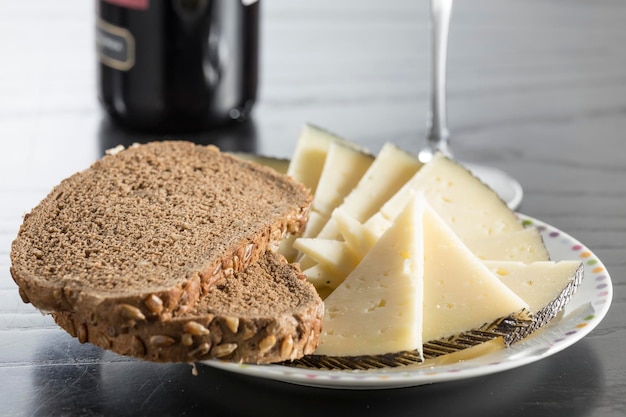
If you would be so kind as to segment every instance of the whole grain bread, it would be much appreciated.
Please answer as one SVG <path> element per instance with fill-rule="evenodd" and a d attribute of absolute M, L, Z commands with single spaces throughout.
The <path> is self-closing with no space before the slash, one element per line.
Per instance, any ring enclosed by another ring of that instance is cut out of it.
<path fill-rule="evenodd" d="M 191 311 L 183 314 L 176 314 L 168 320 L 147 320 L 132 326 L 117 326 L 104 320 L 94 320 L 69 312 L 57 312 L 52 314 L 58 324 L 83 343 L 88 342 L 121 354 L 159 362 L 188 362 L 216 358 L 231 361 L 249 363 L 270 363 L 296 359 L 313 352 L 317 345 L 323 314 L 323 303 L 313 286 L 308 282 L 297 264 L 288 264 L 282 255 L 267 251 L 260 259 L 242 271 L 221 279 Z"/>
<path fill-rule="evenodd" d="M 26 216 L 11 249 L 11 273 L 24 300 L 45 311 L 77 313 L 93 322 L 106 321 L 115 327 L 126 327 L 155 318 L 162 320 L 190 311 L 217 281 L 253 263 L 270 247 L 276 246 L 286 233 L 298 233 L 307 220 L 311 196 L 302 185 L 268 168 L 221 153 L 216 147 L 177 141 L 166 141 L 134 146 L 103 158 L 84 171 L 75 174 L 63 181 Z"/>

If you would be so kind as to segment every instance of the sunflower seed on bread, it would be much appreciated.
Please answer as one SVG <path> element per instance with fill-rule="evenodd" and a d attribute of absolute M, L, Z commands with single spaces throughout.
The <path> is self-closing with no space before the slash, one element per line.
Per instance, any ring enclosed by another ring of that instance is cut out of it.
<path fill-rule="evenodd" d="M 79 330 L 82 329 L 83 340 L 121 354 L 158 362 L 189 362 L 214 358 L 236 362 L 255 363 L 269 363 L 293 360 L 312 353 L 317 346 L 323 315 L 323 304 L 312 284 L 308 283 L 297 264 L 288 264 L 281 255 L 268 251 L 257 261 L 245 269 L 221 280 L 188 313 L 176 314 L 168 320 L 148 320 L 131 327 L 116 327 L 106 321 L 95 320 L 68 312 L 52 312 L 55 321 L 75 337 L 79 337 Z"/>

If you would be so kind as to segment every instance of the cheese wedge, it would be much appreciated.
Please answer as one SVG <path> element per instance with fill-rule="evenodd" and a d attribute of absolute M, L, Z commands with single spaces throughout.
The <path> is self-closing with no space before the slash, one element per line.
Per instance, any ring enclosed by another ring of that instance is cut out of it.
<path fill-rule="evenodd" d="M 302 271 L 307 278 L 308 281 L 314 285 L 323 301 L 343 280 L 339 281 L 339 275 L 333 273 L 329 271 L 320 264 L 315 264 L 315 265 Z"/>
<path fill-rule="evenodd" d="M 518 220 L 515 214 L 500 198 L 495 192 L 473 175 L 466 168 L 438 153 L 421 169 L 391 198 L 379 209 L 379 215 L 388 221 L 392 221 L 416 192 L 423 192 L 429 203 L 463 241 L 483 237 L 487 237 L 522 230 L 523 226 Z"/>
<path fill-rule="evenodd" d="M 462 333 L 529 308 L 527 303 L 499 280 L 463 243 L 452 229 L 434 209 L 427 207 L 423 215 L 424 258 L 423 341 L 431 341 Z"/>
<path fill-rule="evenodd" d="M 554 311 L 554 315 L 567 303 L 582 276 L 582 262 L 572 260 L 559 262 L 545 261 L 530 263 L 503 261 L 485 261 L 484 264 L 508 287 L 528 303 L 531 312 L 535 314 L 543 312 L 546 307 L 554 304 L 558 309 Z"/>
<path fill-rule="evenodd" d="M 529 309 L 526 302 L 497 278 L 461 241 L 448 225 L 424 200 L 417 197 L 412 200 L 347 278 L 325 300 L 326 312 L 323 324 L 323 332 L 316 355 L 350 356 L 379 354 L 407 349 L 394 344 L 398 337 L 392 338 L 385 344 L 377 340 L 381 335 L 377 328 L 387 329 L 394 324 L 387 313 L 397 314 L 399 306 L 417 307 L 403 298 L 408 294 L 421 302 L 421 340 L 432 341 L 457 335 L 479 328 L 484 325 Z M 416 291 L 411 287 L 405 287 L 409 282 L 407 270 L 422 287 Z M 420 263 L 422 268 L 421 279 L 419 271 Z M 420 323 L 410 322 L 419 328 Z M 399 285 L 391 277 L 397 277 Z"/>
<path fill-rule="evenodd" d="M 327 219 L 330 217 L 332 211 L 342 203 L 344 199 L 356 186 L 361 178 L 365 173 L 372 163 L 374 159 L 372 155 L 354 146 L 349 146 L 342 142 L 332 142 L 329 147 L 317 188 L 312 204 L 312 209 Z"/>
<path fill-rule="evenodd" d="M 357 220 L 348 214 L 343 209 L 339 208 L 333 211 L 332 217 L 336 224 L 345 244 L 355 256 L 361 259 L 373 246 L 385 230 L 372 230 L 366 227 Z"/>
<path fill-rule="evenodd" d="M 379 214 L 372 217 L 366 224 L 362 224 L 345 212 L 341 207 L 333 212 L 332 216 L 344 241 L 336 241 L 319 239 L 299 245 L 300 250 L 316 261 L 320 267 L 310 271 L 315 271 L 317 279 L 310 280 L 320 291 L 324 287 L 329 287 L 322 292 L 326 293 L 342 282 L 350 271 L 350 266 L 362 259 L 392 222 L 385 219 Z M 528 228 L 513 232 L 485 238 L 469 239 L 464 242 L 473 254 L 482 260 L 496 260 L 519 261 L 526 263 L 549 260 L 549 255 L 539 232 L 534 228 Z M 340 271 L 345 271 L 343 277 Z M 307 267 L 313 266 L 309 263 Z M 307 271 L 303 272 L 308 276 Z M 328 246 L 326 250 L 322 248 Z"/>
<path fill-rule="evenodd" d="M 302 184 L 310 190 L 312 194 L 316 193 L 317 187 L 331 143 L 345 140 L 333 134 L 315 126 L 307 124 L 302 129 L 299 137 L 286 174 Z"/>
<path fill-rule="evenodd" d="M 539 261 L 548 261 L 550 257 L 539 231 L 534 226 L 487 237 L 467 238 L 462 241 L 476 256 L 483 260 L 496 260 L 519 261 L 527 263 Z M 370 218 L 363 226 L 351 218 L 344 212 L 337 211 L 333 215 L 342 232 L 350 237 L 345 239 L 355 253 L 361 253 L 387 229 L 391 223 L 380 212 Z"/>
<path fill-rule="evenodd" d="M 369 168 L 361 178 L 357 185 L 346 197 L 340 206 L 353 217 L 362 222 L 377 212 L 384 202 L 393 196 L 422 166 L 418 159 L 390 143 L 386 143 L 381 149 L 378 155 Z M 328 239 L 336 239 L 339 235 L 339 231 L 331 218 L 317 237 Z"/>
<path fill-rule="evenodd" d="M 374 157 L 347 140 L 313 125 L 308 124 L 303 127 L 290 162 L 286 170 L 287 174 L 307 187 L 314 196 L 314 205 L 317 198 L 317 206 L 324 206 L 332 198 L 342 199 L 339 193 L 347 193 L 353 186 L 354 180 L 352 174 L 343 171 L 343 182 L 339 181 L 335 185 L 331 185 L 329 179 L 334 168 L 345 166 L 345 170 L 355 170 L 355 175 L 364 170 L 362 166 L 364 160 L 369 160 L 368 166 Z M 283 240 L 279 246 L 279 251 L 289 262 L 294 262 L 298 256 L 297 250 L 293 249 L 294 236 L 292 235 Z M 318 213 L 318 222 L 307 227 L 309 235 L 316 235 L 328 220 L 329 214 L 325 212 Z M 343 152 L 352 155 L 342 162 Z M 326 174 L 323 173 L 326 166 Z"/>
<path fill-rule="evenodd" d="M 422 296 L 423 261 L 422 215 L 424 207 L 418 199 L 411 202 L 361 262 L 339 287 L 325 299 L 325 311 L 319 345 L 315 352 L 316 355 L 344 356 L 367 355 L 374 355 L 407 350 L 421 350 Z"/>
<path fill-rule="evenodd" d="M 351 272 L 361 259 L 355 256 L 347 245 L 342 241 L 328 239 L 310 238 L 298 238 L 293 242 L 293 247 L 319 263 L 324 267 L 337 276 L 341 276 L 345 277 Z M 301 263 L 303 268 L 311 268 L 307 265 L 303 267 Z"/>
<path fill-rule="evenodd" d="M 328 217 L 324 216 L 318 212 L 312 211 L 309 214 L 309 218 L 307 222 L 306 227 L 304 231 L 301 236 L 304 237 L 309 237 L 316 236 L 324 225 L 326 224 Z M 293 246 L 293 241 L 291 243 Z"/>

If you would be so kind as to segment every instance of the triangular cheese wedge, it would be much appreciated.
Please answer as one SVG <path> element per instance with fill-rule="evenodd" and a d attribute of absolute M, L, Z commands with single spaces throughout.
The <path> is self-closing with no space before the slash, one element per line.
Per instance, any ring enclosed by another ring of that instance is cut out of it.
<path fill-rule="evenodd" d="M 337 286 L 342 282 L 345 277 L 338 277 L 338 275 L 331 272 L 325 268 L 320 264 L 315 264 L 315 265 L 302 271 L 302 272 L 310 283 L 314 285 L 319 295 L 323 300 L 334 291 Z"/>
<path fill-rule="evenodd" d="M 424 233 L 425 251 L 424 268 L 423 341 L 430 341 L 462 333 L 528 308 L 528 304 L 505 285 L 473 254 L 440 216 L 430 206 L 424 212 Z"/>
<path fill-rule="evenodd" d="M 483 183 L 465 168 L 454 161 L 440 154 L 436 154 L 431 161 L 421 169 L 391 198 L 381 207 L 380 212 L 388 221 L 392 221 L 416 192 L 423 192 L 429 203 L 446 222 L 463 239 L 493 236 L 499 234 L 522 230 L 523 226 L 516 216 L 492 189 Z"/>
<path fill-rule="evenodd" d="M 328 152 L 331 143 L 344 140 L 335 135 L 315 126 L 307 124 L 303 127 L 301 131 L 286 174 L 301 183 L 310 190 L 312 194 L 315 194 Z"/>
<path fill-rule="evenodd" d="M 325 311 L 319 345 L 314 354 L 335 356 L 375 355 L 406 350 L 417 350 L 421 353 L 422 294 L 423 261 L 422 216 L 424 207 L 418 199 L 409 203 L 406 208 L 341 285 L 325 299 Z"/>
<path fill-rule="evenodd" d="M 370 230 L 353 217 L 346 213 L 345 209 L 339 208 L 333 211 L 332 216 L 346 245 L 350 248 L 351 252 L 361 260 L 365 255 L 374 245 L 379 238 L 384 233 L 375 233 Z"/>
<path fill-rule="evenodd" d="M 312 204 L 312 210 L 318 213 L 322 216 L 328 219 L 333 209 L 337 207 L 342 203 L 344 199 L 356 186 L 363 175 L 368 169 L 374 160 L 372 155 L 356 147 L 342 142 L 333 142 L 329 146 L 323 169 L 319 180 Z"/>
<path fill-rule="evenodd" d="M 343 238 L 343 242 L 337 244 L 342 249 L 333 251 L 331 256 L 321 258 L 317 255 L 317 259 L 323 263 L 325 271 L 334 271 L 333 276 L 328 282 L 340 284 L 350 271 L 346 265 L 351 265 L 362 258 L 371 248 L 377 240 L 392 223 L 379 213 L 370 218 L 364 225 L 360 223 L 340 207 L 333 212 L 332 216 Z M 529 262 L 544 261 L 549 260 L 549 255 L 539 232 L 534 227 L 486 238 L 470 239 L 464 243 L 472 253 L 482 260 L 500 260 Z M 343 277 L 339 275 L 339 269 L 347 272 Z M 337 266 L 344 265 L 343 269 Z M 349 247 L 348 252 L 344 246 Z M 308 249 L 304 248 L 305 254 Z M 320 240 L 319 244 L 324 245 Z"/>
<path fill-rule="evenodd" d="M 346 277 L 354 268 L 358 263 L 361 260 L 355 256 L 345 242 L 336 240 L 315 238 L 298 238 L 293 242 L 293 247 L 321 265 L 336 275 Z M 314 266 L 306 263 L 300 263 L 303 269 Z"/>
<path fill-rule="evenodd" d="M 417 158 L 394 145 L 390 143 L 385 143 L 374 161 L 362 177 L 357 185 L 346 197 L 340 206 L 353 217 L 362 222 L 378 211 L 382 204 L 394 195 L 422 166 Z M 339 232 L 331 218 L 317 237 L 329 239 L 338 238 Z"/>
<path fill-rule="evenodd" d="M 342 138 L 316 126 L 306 124 L 301 131 L 289 164 L 287 168 L 286 174 L 302 184 L 311 191 L 313 195 L 318 194 L 318 184 L 320 187 L 319 193 L 324 193 L 323 189 L 328 185 L 322 180 L 323 170 L 332 144 L 339 144 L 345 147 L 356 148 L 356 146 Z M 280 243 L 279 251 L 289 262 L 294 262 L 298 256 L 297 252 L 293 247 L 293 243 L 296 237 L 294 235 L 290 235 Z M 312 225 L 308 232 L 312 236 L 313 228 L 317 226 L 316 235 L 319 231 L 328 220 L 326 216 L 319 223 L 319 225 Z"/>
<path fill-rule="evenodd" d="M 328 219 L 327 217 L 322 215 L 315 211 L 311 211 L 304 231 L 300 237 L 313 237 L 317 235 L 321 229 L 326 223 Z"/>
<path fill-rule="evenodd" d="M 558 310 L 567 303 L 575 288 L 567 288 L 578 281 L 582 272 L 582 264 L 578 261 L 563 261 L 557 262 L 547 261 L 530 263 L 501 261 L 485 261 L 484 264 L 508 287 L 528 303 L 531 312 L 535 314 L 541 312 L 553 302 Z M 554 315 L 559 312 L 555 310 Z"/>

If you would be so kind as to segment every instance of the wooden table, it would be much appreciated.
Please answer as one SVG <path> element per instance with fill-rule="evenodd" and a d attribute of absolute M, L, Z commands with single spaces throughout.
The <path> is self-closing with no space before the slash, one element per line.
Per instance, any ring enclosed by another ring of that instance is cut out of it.
<path fill-rule="evenodd" d="M 123 131 L 107 120 L 96 99 L 93 3 L 84 0 L 46 1 L 0 1 L 0 376 L 0 415 L 45 415 L 423 415 L 556 416 L 624 416 L 626 412 L 626 328 L 626 46 L 626 3 L 614 0 L 581 1 L 481 0 L 455 3 L 449 49 L 449 121 L 456 158 L 464 161 L 486 163 L 504 170 L 519 180 L 526 192 L 519 212 L 542 220 L 576 237 L 594 251 L 611 273 L 615 293 L 610 313 L 592 333 L 571 347 L 544 360 L 509 371 L 467 380 L 392 390 L 354 391 L 311 388 L 237 375 L 202 366 L 194 377 L 189 365 L 158 365 L 124 358 L 78 342 L 56 327 L 51 318 L 22 303 L 9 273 L 9 250 L 23 216 L 62 179 L 86 167 L 109 147 L 146 137 Z M 304 122 L 319 124 L 376 152 L 386 140 L 415 152 L 424 141 L 430 90 L 428 1 L 300 1 L 274 0 L 263 4 L 261 90 L 251 122 L 231 129 L 193 135 L 198 140 L 272 156 L 289 157 Z"/>

